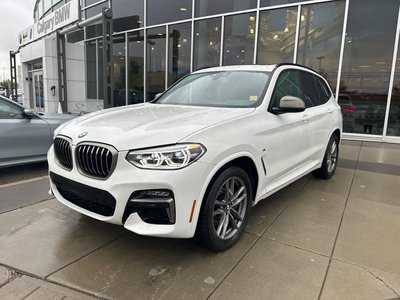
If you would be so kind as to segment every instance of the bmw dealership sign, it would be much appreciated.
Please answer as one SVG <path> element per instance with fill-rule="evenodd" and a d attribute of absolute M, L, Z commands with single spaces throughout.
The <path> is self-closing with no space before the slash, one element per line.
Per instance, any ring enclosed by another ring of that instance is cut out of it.
<path fill-rule="evenodd" d="M 59 29 L 79 20 L 79 0 L 72 0 L 55 11 L 48 15 L 44 17 L 32 26 L 19 33 L 19 41 L 20 47 L 28 43 L 38 39 Z"/>

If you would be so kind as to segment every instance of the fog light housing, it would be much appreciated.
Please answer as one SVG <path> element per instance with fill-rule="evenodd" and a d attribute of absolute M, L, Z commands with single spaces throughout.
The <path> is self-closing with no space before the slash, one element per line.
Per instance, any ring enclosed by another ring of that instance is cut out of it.
<path fill-rule="evenodd" d="M 175 206 L 174 195 L 172 191 L 167 189 L 153 189 L 151 190 L 142 190 L 133 192 L 130 197 L 126 206 L 122 222 L 124 223 L 132 213 L 137 213 L 144 222 L 151 224 L 175 224 Z"/>

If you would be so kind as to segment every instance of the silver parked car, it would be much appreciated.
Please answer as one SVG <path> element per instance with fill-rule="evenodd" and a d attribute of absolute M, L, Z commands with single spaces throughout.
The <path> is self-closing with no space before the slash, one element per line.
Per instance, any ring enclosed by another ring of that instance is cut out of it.
<path fill-rule="evenodd" d="M 45 161 L 47 153 L 53 141 L 53 133 L 56 128 L 63 123 L 75 117 L 74 115 L 68 115 L 45 113 L 37 113 L 18 104 L 0 95 L 0 168 L 3 167 L 42 161 Z"/>

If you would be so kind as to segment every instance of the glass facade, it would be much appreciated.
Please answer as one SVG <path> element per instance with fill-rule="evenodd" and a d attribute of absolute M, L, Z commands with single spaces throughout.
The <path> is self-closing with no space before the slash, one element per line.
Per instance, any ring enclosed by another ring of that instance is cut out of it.
<path fill-rule="evenodd" d="M 192 18 L 192 0 L 147 0 L 147 25 L 152 25 L 183 20 Z"/>
<path fill-rule="evenodd" d="M 351 133 L 382 135 L 383 131 L 390 78 L 391 63 L 393 56 L 395 37 L 399 8 L 399 1 L 395 0 L 380 1 L 376 0 L 352 0 L 349 4 L 349 13 L 352 17 L 348 19 L 342 67 L 343 67 L 342 75 L 340 79 L 340 95 L 339 104 L 350 105 L 351 109 L 345 110 L 343 114 L 344 120 L 344 131 Z"/>
<path fill-rule="evenodd" d="M 253 9 L 257 7 L 257 0 L 221 0 L 217 1 L 213 0 L 202 0 L 200 1 L 196 1 L 196 17 L 200 17 L 212 15 L 232 12 L 236 11 L 240 11 L 249 9 Z"/>
<path fill-rule="evenodd" d="M 127 104 L 126 101 L 126 59 L 125 55 L 126 53 L 125 48 L 126 50 L 125 41 L 125 35 L 114 36 L 113 45 L 113 53 L 114 75 L 114 85 L 113 83 L 114 90 L 113 94 L 114 100 L 114 106 L 123 106 Z"/>
<path fill-rule="evenodd" d="M 113 17 L 114 21 L 113 22 L 113 26 L 114 32 L 119 32 L 139 28 L 144 26 L 144 4 L 142 0 L 113 0 L 112 3 Z"/>
<path fill-rule="evenodd" d="M 227 16 L 225 19 L 224 36 L 223 59 L 223 65 L 228 65 L 251 64 L 253 63 L 256 16 L 256 13 L 249 13 L 247 14 L 243 14 L 231 16 Z"/>
<path fill-rule="evenodd" d="M 400 136 L 400 46 L 397 53 L 395 71 L 392 91 L 391 100 L 388 118 L 387 132 L 385 133 L 389 136 Z"/>
<path fill-rule="evenodd" d="M 145 71 L 144 66 L 144 39 L 143 30 L 130 33 L 128 36 L 129 45 L 128 43 L 128 104 L 135 104 L 144 102 L 144 75 Z"/>
<path fill-rule="evenodd" d="M 194 70 L 206 67 L 219 66 L 220 62 L 220 58 L 221 26 L 222 18 L 214 18 L 212 19 L 208 19 L 195 22 L 194 39 L 194 52 L 193 56 L 194 64 Z"/>
<path fill-rule="evenodd" d="M 222 0 L 218 1 L 166 0 L 111 0 L 107 1 L 87 1 L 82 10 L 84 16 L 89 17 L 100 12 L 102 7 L 112 5 L 114 17 L 114 49 L 113 53 L 114 73 L 114 91 L 115 105 L 133 104 L 151 100 L 159 93 L 190 72 L 202 68 L 222 65 L 296 63 L 312 68 L 327 79 L 342 109 L 344 120 L 344 132 L 363 136 L 400 137 L 400 49 L 394 54 L 400 4 L 399 0 L 349 0 L 346 7 L 346 0 L 311 0 L 307 1 L 287 0 Z M 102 58 L 101 28 L 99 23 L 68 38 L 69 43 L 85 39 L 87 58 L 87 97 L 102 99 Z"/>
<path fill-rule="evenodd" d="M 168 67 L 168 86 L 175 82 L 190 72 L 191 40 L 191 22 L 169 26 L 169 44 Z"/>
<path fill-rule="evenodd" d="M 296 33 L 296 27 L 298 19 L 297 7 L 286 8 L 263 11 L 260 13 L 260 17 L 258 41 L 257 62 L 259 64 L 273 64 L 285 62 L 293 62 Z"/>
<path fill-rule="evenodd" d="M 303 6 L 301 11 L 300 34 L 297 57 L 297 63 L 312 68 L 322 75 L 329 83 L 332 89 L 336 90 L 336 85 L 340 54 L 340 49 L 342 34 L 345 6 L 344 1 L 307 5 Z"/>
<path fill-rule="evenodd" d="M 146 46 L 147 64 L 147 101 L 153 100 L 157 94 L 163 92 L 166 87 L 165 81 L 166 63 L 166 27 L 164 26 L 162 27 L 154 28 L 147 30 L 147 42 Z"/>

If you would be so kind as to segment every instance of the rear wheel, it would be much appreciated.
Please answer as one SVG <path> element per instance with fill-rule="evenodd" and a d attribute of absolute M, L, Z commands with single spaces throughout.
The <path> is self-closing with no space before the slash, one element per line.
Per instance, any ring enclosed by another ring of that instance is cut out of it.
<path fill-rule="evenodd" d="M 199 221 L 196 237 L 199 242 L 212 250 L 221 251 L 229 248 L 236 243 L 243 231 L 247 223 L 248 217 L 250 211 L 252 199 L 252 190 L 251 181 L 247 173 L 242 169 L 238 167 L 230 167 L 221 173 L 212 184 L 206 197 L 202 212 Z"/>
<path fill-rule="evenodd" d="M 339 151 L 339 143 L 338 138 L 336 135 L 332 135 L 329 141 L 323 160 L 321 167 L 313 172 L 313 175 L 318 178 L 324 179 L 328 179 L 332 177 L 335 172 L 337 166 Z"/>

